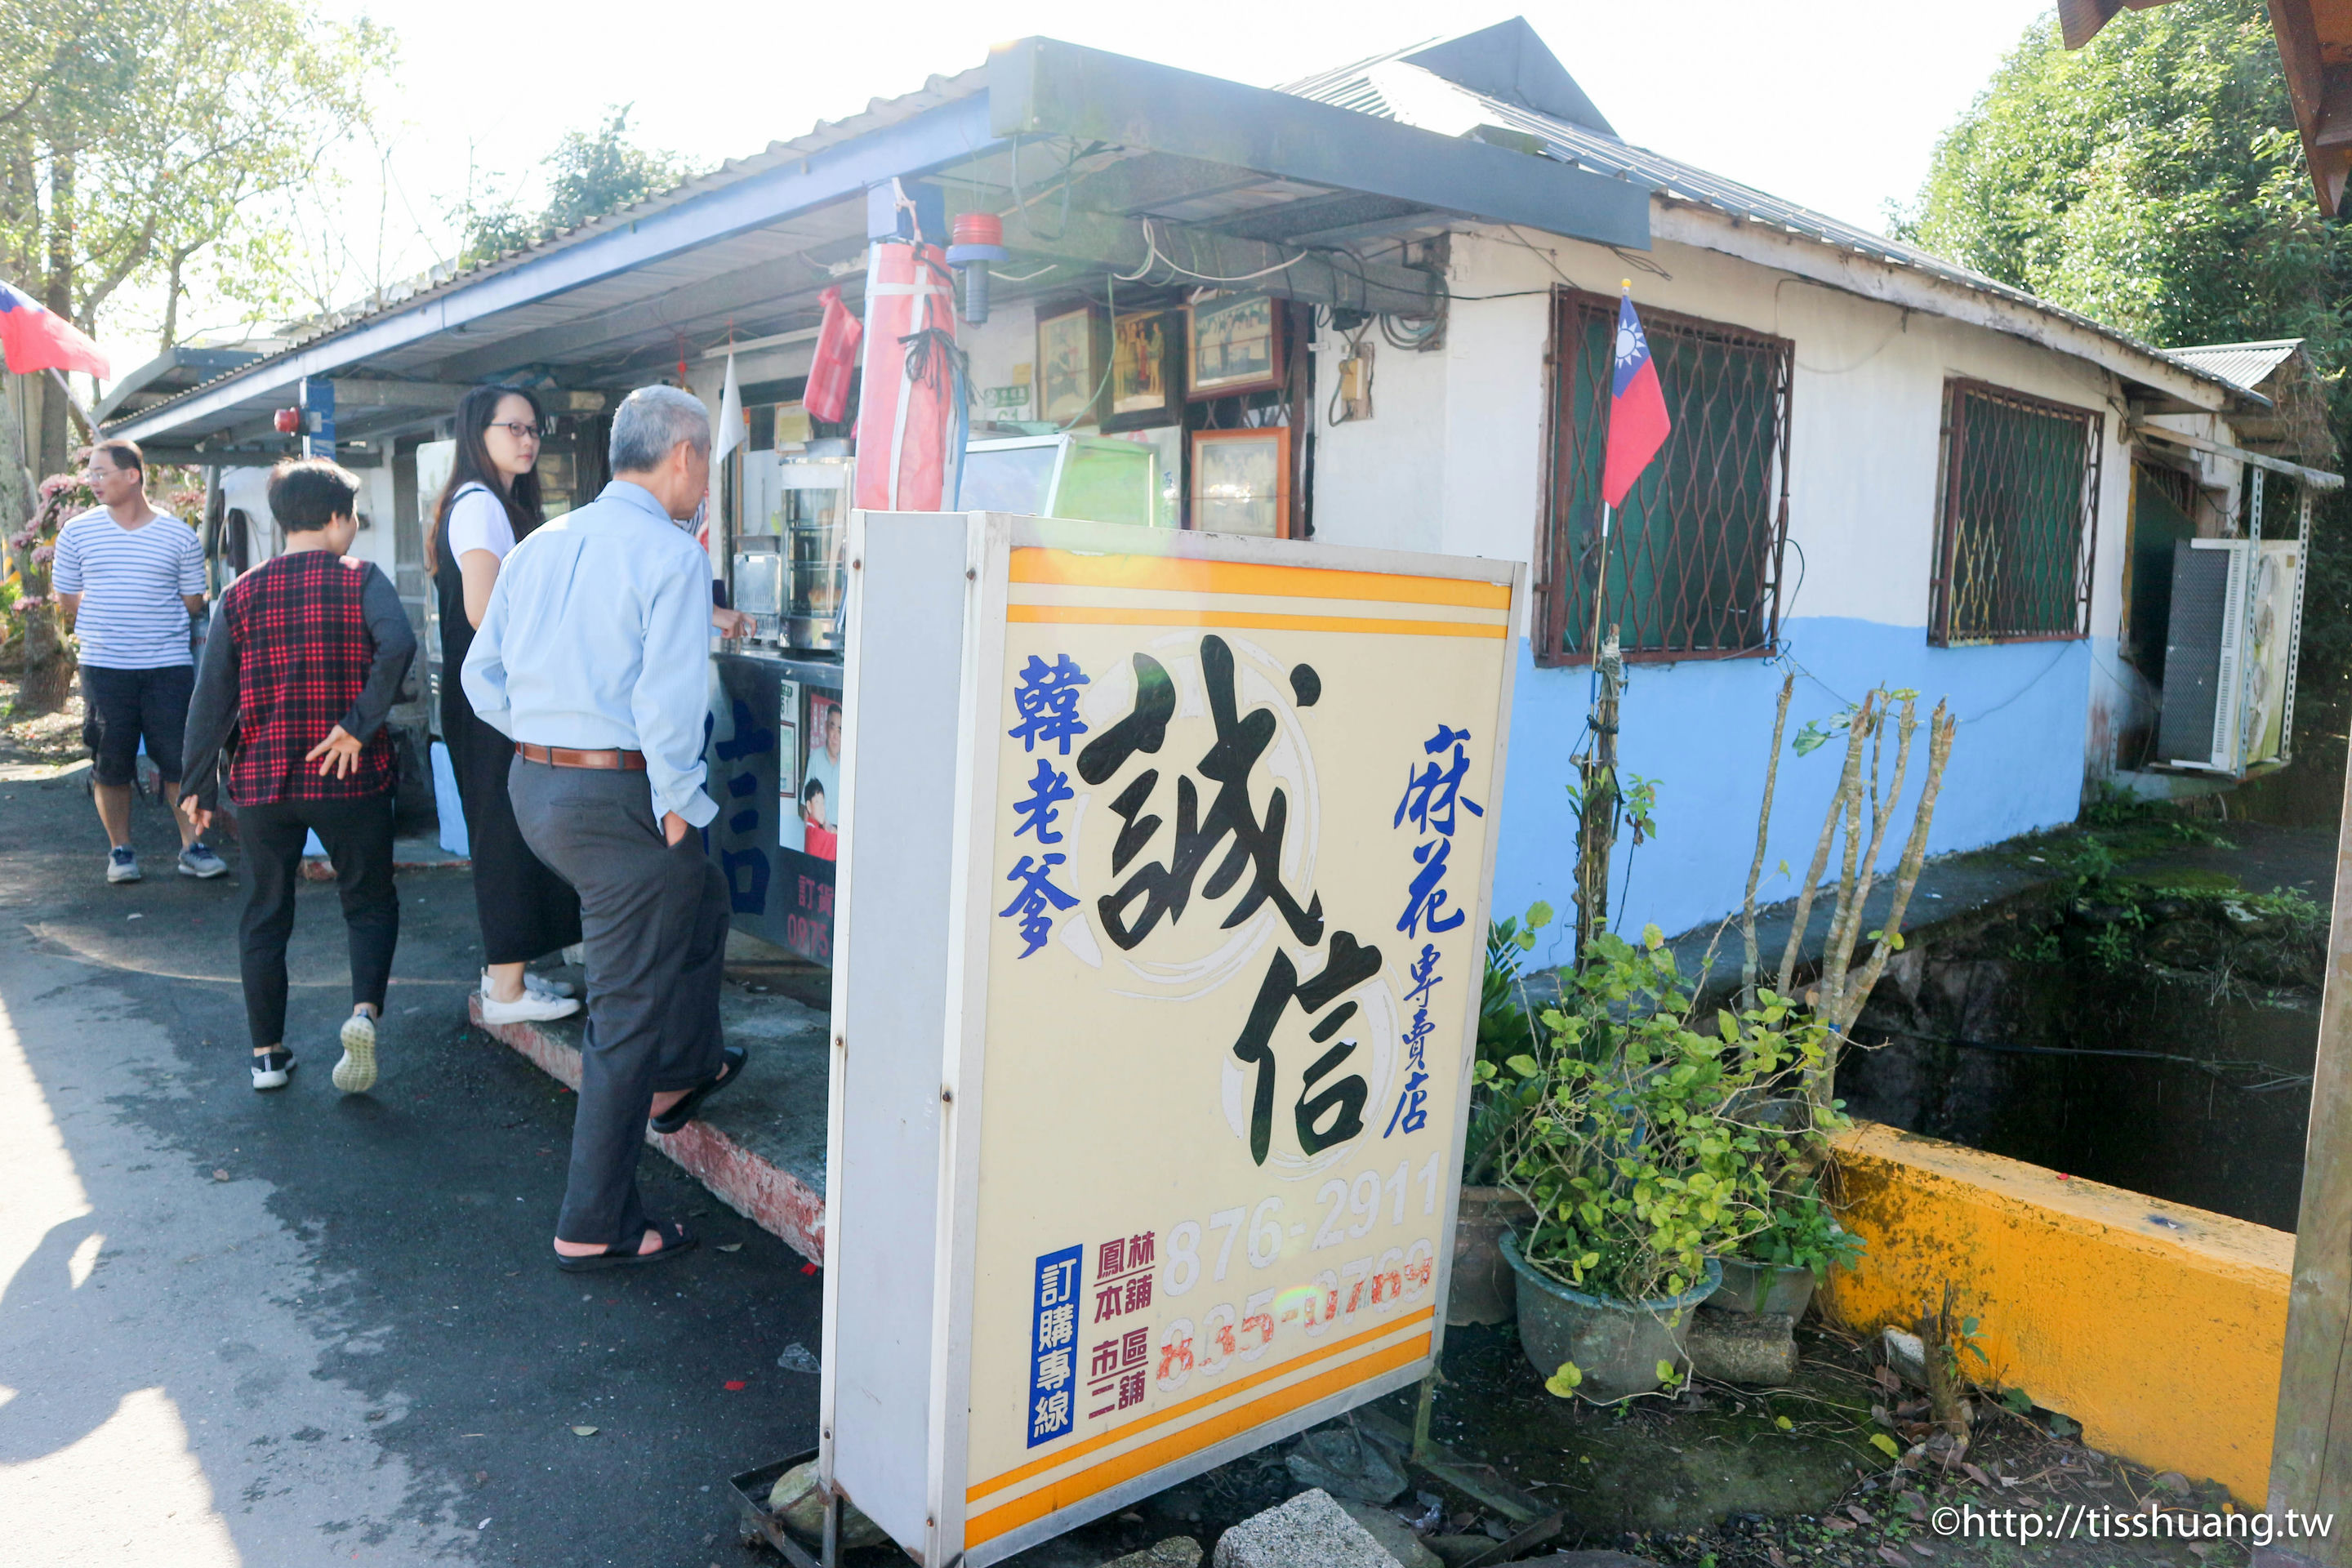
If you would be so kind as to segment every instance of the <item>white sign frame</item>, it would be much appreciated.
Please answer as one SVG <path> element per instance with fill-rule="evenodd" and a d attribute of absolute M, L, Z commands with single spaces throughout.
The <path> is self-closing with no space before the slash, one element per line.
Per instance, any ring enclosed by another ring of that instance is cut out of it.
<path fill-rule="evenodd" d="M 1489 912 L 1513 686 L 1526 608 L 1526 568 L 1519 563 L 993 514 L 852 513 L 830 1096 L 820 1464 L 823 1475 L 921 1563 L 979 1568 L 1422 1378 L 1441 1352 L 1481 987 L 1463 984 L 1455 1099 L 1444 1156 L 1428 1352 L 964 1549 L 990 942 L 997 899 L 998 746 L 1013 551 L 1026 547 L 1452 580 L 1508 588 L 1495 712 L 1469 714 L 1493 734 L 1484 848 L 1475 889 L 1459 889 L 1481 954 Z"/>

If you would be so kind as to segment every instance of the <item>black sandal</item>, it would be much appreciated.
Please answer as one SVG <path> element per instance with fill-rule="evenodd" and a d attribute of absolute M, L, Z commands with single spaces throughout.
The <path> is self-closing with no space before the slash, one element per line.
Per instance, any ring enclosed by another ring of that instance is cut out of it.
<path fill-rule="evenodd" d="M 650 1125 L 656 1132 L 667 1135 L 677 1132 L 696 1119 L 703 1103 L 712 1095 L 730 1086 L 740 1077 L 748 1059 L 748 1052 L 743 1047 L 729 1046 L 722 1049 L 722 1067 L 718 1075 L 688 1092 L 662 1115 L 651 1119 Z"/>
<path fill-rule="evenodd" d="M 598 1253 L 575 1256 L 554 1254 L 559 1269 L 568 1272 L 587 1272 L 657 1264 L 698 1247 L 698 1239 L 678 1221 L 647 1221 L 647 1226 L 662 1235 L 664 1244 L 654 1252 L 610 1247 Z M 643 1245 L 640 1234 L 638 1248 Z"/>

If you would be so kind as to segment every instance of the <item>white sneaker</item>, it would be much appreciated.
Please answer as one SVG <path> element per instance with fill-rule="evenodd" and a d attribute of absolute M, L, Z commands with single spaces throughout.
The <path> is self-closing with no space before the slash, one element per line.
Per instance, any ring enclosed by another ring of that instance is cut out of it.
<path fill-rule="evenodd" d="M 110 884 L 136 882 L 142 879 L 134 851 L 128 847 L 115 847 L 110 849 L 105 879 Z"/>
<path fill-rule="evenodd" d="M 280 1049 L 252 1057 L 252 1086 L 257 1092 L 282 1089 L 288 1084 L 295 1061 L 290 1052 Z"/>
<path fill-rule="evenodd" d="M 486 984 L 480 996 L 481 1019 L 485 1025 L 499 1026 L 518 1023 L 549 1021 L 569 1016 L 580 1011 L 581 1004 L 577 999 L 542 994 L 526 985 L 521 996 L 512 1001 L 500 1001 L 490 996 Z"/>
<path fill-rule="evenodd" d="M 584 942 L 567 945 L 562 951 L 561 955 L 562 962 L 569 965 L 584 966 L 585 959 Z"/>
<path fill-rule="evenodd" d="M 525 994 L 560 999 L 574 996 L 574 989 L 570 984 L 526 971 L 523 976 Z M 491 1000 L 491 980 L 487 967 L 481 973 L 478 988 L 485 1002 Z"/>
<path fill-rule="evenodd" d="M 378 1081 L 375 1057 L 376 1033 L 373 1019 L 363 1014 L 354 1014 L 342 1023 L 340 1037 L 344 1052 L 331 1076 L 336 1089 L 347 1094 L 365 1092 Z"/>

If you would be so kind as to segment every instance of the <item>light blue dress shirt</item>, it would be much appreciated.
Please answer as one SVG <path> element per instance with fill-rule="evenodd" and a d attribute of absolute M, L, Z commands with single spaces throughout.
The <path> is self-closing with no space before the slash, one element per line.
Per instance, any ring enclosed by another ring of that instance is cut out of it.
<path fill-rule="evenodd" d="M 614 479 L 593 502 L 538 527 L 506 557 L 460 676 L 478 717 L 517 741 L 575 749 L 628 748 L 644 752 L 656 818 L 673 811 L 698 828 L 716 817 L 718 805 L 705 792 L 703 745 L 712 598 L 709 558 L 644 487 Z"/>

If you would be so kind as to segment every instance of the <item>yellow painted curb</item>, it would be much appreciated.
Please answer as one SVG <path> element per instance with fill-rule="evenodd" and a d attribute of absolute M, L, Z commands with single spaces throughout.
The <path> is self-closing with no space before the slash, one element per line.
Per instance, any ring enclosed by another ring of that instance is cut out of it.
<path fill-rule="evenodd" d="M 1971 1376 L 2024 1389 L 2037 1403 L 2078 1421 L 2090 1446 L 2157 1468 L 2219 1481 L 2242 1501 L 2259 1508 L 2265 1498 L 2281 1373 L 2294 1238 L 2292 1235 L 1868 1122 L 1840 1140 L 1841 1220 L 1864 1238 L 1867 1250 L 1856 1269 L 1835 1273 L 1822 1294 L 1825 1314 L 1852 1331 L 1872 1332 L 1890 1323 L 1908 1329 L 1949 1281 L 1964 1315 L 1976 1317 L 1989 1369 L 1969 1357 Z"/>

